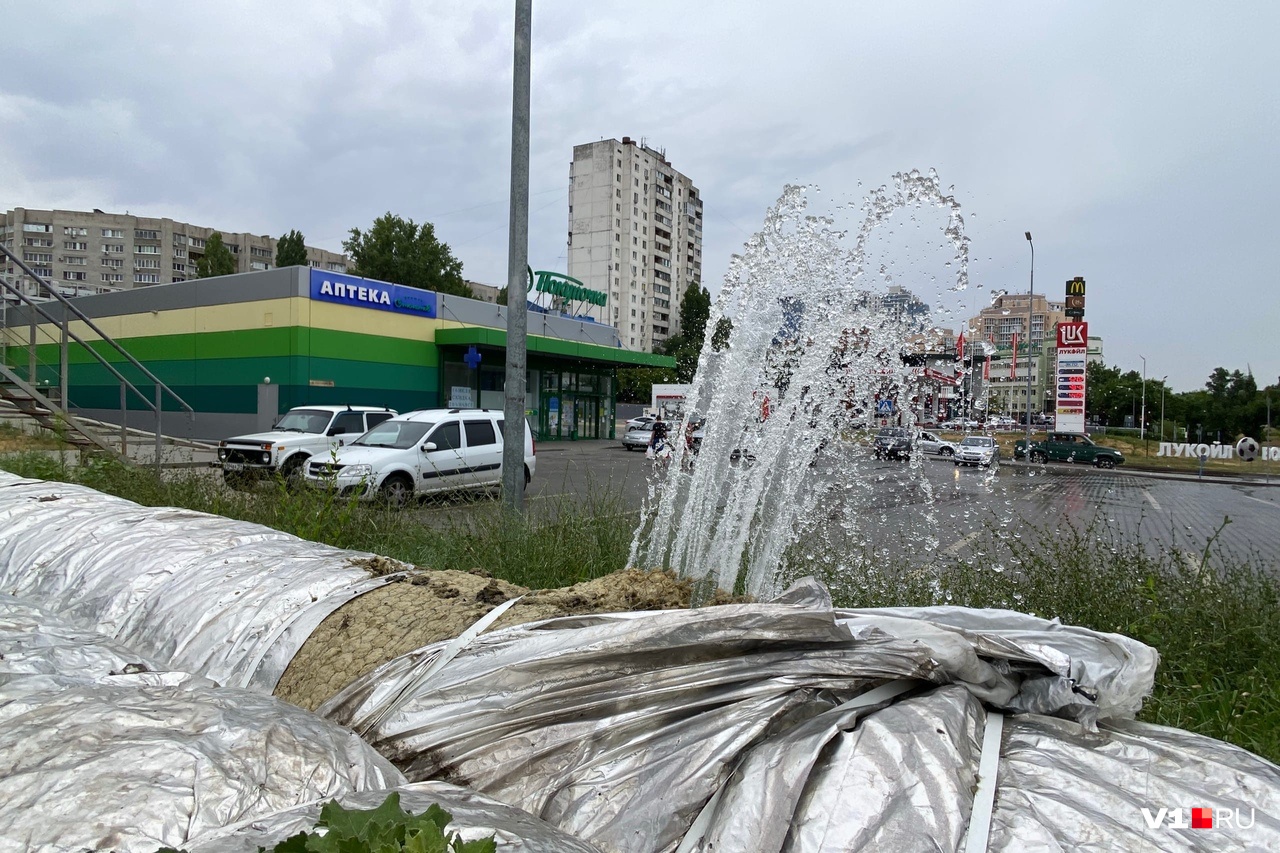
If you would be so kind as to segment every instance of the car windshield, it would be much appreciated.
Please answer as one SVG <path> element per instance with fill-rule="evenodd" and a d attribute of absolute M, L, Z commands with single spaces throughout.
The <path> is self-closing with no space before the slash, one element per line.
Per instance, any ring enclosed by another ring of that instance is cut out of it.
<path fill-rule="evenodd" d="M 648 431 L 652 430 L 653 422 L 638 424 L 632 427 L 630 431 Z"/>
<path fill-rule="evenodd" d="M 428 422 L 387 420 L 376 426 L 352 443 L 352 445 L 406 449 L 413 446 L 436 424 Z"/>
<path fill-rule="evenodd" d="M 288 411 L 272 429 L 279 431 L 295 431 L 305 433 L 320 434 L 324 432 L 332 416 L 330 412 L 319 410 L 297 409 Z"/>
<path fill-rule="evenodd" d="M 980 437 L 972 436 L 966 438 L 961 442 L 962 446 L 971 447 L 990 447 L 994 445 L 994 440 L 988 437 Z"/>

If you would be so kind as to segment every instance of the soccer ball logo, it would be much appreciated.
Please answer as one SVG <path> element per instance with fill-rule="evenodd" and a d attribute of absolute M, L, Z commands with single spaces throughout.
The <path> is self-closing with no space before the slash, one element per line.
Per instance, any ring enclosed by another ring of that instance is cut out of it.
<path fill-rule="evenodd" d="M 1255 461 L 1258 455 L 1259 449 L 1259 445 L 1257 441 L 1247 436 L 1240 439 L 1235 446 L 1236 452 L 1240 459 L 1247 462 Z"/>

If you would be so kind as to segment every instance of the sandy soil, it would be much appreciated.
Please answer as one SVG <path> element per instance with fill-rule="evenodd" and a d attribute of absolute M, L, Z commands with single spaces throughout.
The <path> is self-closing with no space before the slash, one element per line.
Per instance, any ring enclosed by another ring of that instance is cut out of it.
<path fill-rule="evenodd" d="M 527 595 L 496 622 L 493 629 L 560 616 L 636 610 L 677 609 L 690 606 L 692 584 L 668 572 L 623 571 L 569 587 L 535 592 L 492 577 L 482 571 L 410 570 L 407 576 L 356 598 L 329 616 L 306 641 L 282 677 L 274 695 L 312 711 L 353 679 L 397 656 L 429 644 L 457 636 L 499 604 L 517 596 Z M 379 576 L 411 568 L 386 558 L 377 558 L 360 566 Z M 731 599 L 721 593 L 711 604 L 725 603 Z"/>

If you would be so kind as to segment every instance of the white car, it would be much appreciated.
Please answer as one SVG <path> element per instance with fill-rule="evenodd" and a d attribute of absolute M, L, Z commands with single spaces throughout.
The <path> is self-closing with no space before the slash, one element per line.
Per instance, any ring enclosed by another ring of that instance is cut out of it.
<path fill-rule="evenodd" d="M 954 456 L 956 447 L 955 443 L 940 438 L 937 434 L 927 431 L 921 431 L 915 443 L 925 454 L 935 454 L 949 457 Z"/>
<path fill-rule="evenodd" d="M 626 422 L 626 429 L 629 430 L 639 427 L 651 424 L 656 420 L 656 417 L 652 415 L 642 415 L 638 417 L 630 419 Z"/>
<path fill-rule="evenodd" d="M 402 506 L 418 495 L 489 488 L 502 485 L 504 413 L 485 409 L 437 409 L 412 412 L 385 420 L 328 459 L 315 458 L 307 467 L 306 482 L 314 487 L 332 490 L 343 496 L 354 495 L 362 499 L 380 499 L 394 506 Z M 536 471 L 536 447 L 528 421 L 524 421 L 524 483 L 527 487 Z"/>
<path fill-rule="evenodd" d="M 984 467 L 990 467 L 999 457 L 999 449 L 994 439 L 988 436 L 967 436 L 959 444 L 954 455 L 955 465 L 980 465 Z"/>
<path fill-rule="evenodd" d="M 298 407 L 290 410 L 268 432 L 238 436 L 219 442 L 218 457 L 226 483 L 233 488 L 240 488 L 278 470 L 291 484 L 300 482 L 307 462 L 314 456 L 326 457 L 370 428 L 397 415 L 394 410 L 376 407 L 323 405 Z"/>
<path fill-rule="evenodd" d="M 649 422 L 632 426 L 628 426 L 622 438 L 622 445 L 627 450 L 644 450 L 650 443 L 652 436 L 652 428 L 653 420 Z"/>

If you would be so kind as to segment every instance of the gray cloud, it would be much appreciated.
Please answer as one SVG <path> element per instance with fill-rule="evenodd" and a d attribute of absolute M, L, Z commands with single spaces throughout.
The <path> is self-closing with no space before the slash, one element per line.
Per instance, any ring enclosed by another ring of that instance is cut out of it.
<path fill-rule="evenodd" d="M 1025 289 L 1029 258 L 1022 231 L 1036 233 L 1038 288 L 1056 294 L 1073 274 L 1090 279 L 1090 327 L 1105 338 L 1108 361 L 1170 377 L 1178 388 L 1197 387 L 1214 366 L 1252 367 L 1264 383 L 1280 375 L 1274 263 L 1264 253 L 1275 227 L 1278 68 L 1270 41 L 1280 22 L 1280 10 L 1268 4 L 1230 5 L 855 3 L 535 4 L 530 253 L 537 265 L 564 267 L 568 170 L 572 145 L 604 137 L 645 137 L 700 186 L 706 202 L 705 275 L 714 291 L 728 261 L 787 182 L 818 185 L 819 207 L 854 201 L 901 170 L 935 168 L 965 206 L 972 245 L 972 291 L 949 295 L 936 248 L 940 220 L 926 212 L 904 217 L 886 243 L 898 282 L 950 303 L 956 317 L 981 304 L 992 289 Z M 315 243 L 337 250 L 347 231 L 388 210 L 435 224 L 474 278 L 499 284 L 505 279 L 512 16 L 510 3 L 65 4 L 27 13 L 0 80 L 0 204 L 121 209 L 276 235 L 297 226 Z"/>

